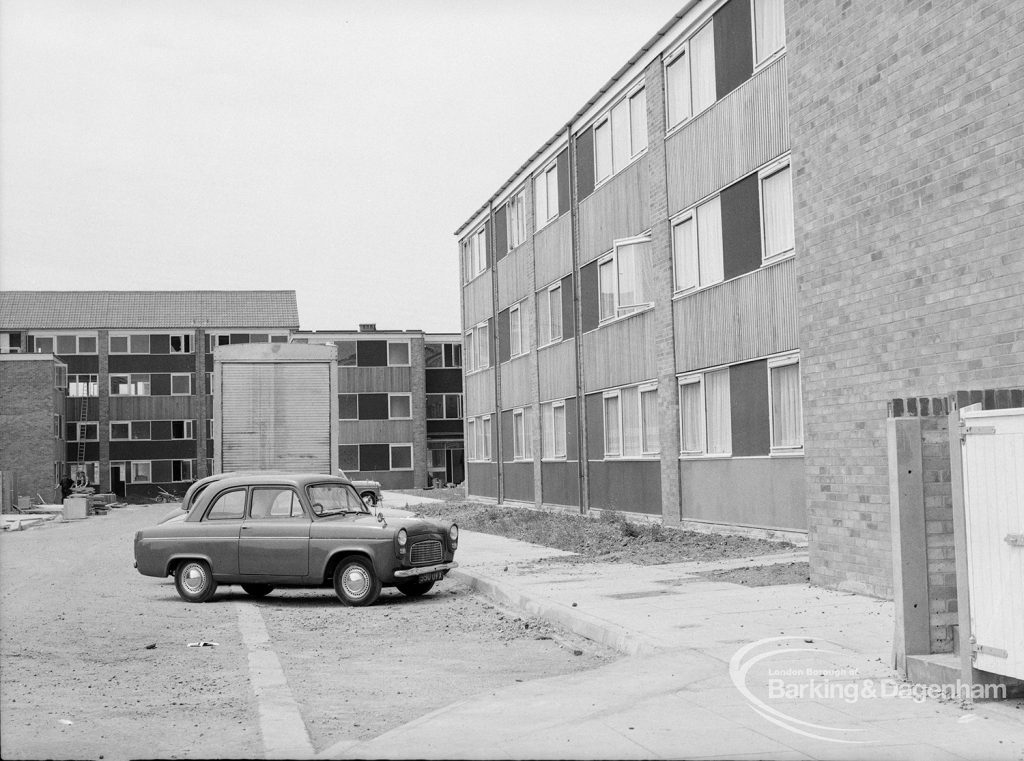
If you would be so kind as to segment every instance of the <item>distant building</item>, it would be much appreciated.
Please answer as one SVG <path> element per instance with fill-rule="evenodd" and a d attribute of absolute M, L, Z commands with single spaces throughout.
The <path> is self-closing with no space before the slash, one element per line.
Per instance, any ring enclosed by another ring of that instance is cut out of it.
<path fill-rule="evenodd" d="M 54 488 L 69 469 L 66 465 L 67 451 L 65 444 L 66 398 L 68 379 L 66 364 L 51 353 L 37 354 L 0 354 L 0 470 L 3 474 L 3 507 L 8 510 L 12 504 L 17 505 L 19 495 L 49 503 L 60 503 L 60 494 Z"/>
<path fill-rule="evenodd" d="M 378 331 L 375 325 L 363 324 L 358 331 L 294 331 L 292 342 L 334 344 L 338 349 L 339 429 L 339 463 L 351 478 L 379 480 L 384 488 L 401 489 L 462 482 L 465 476 L 462 410 L 462 346 L 460 334 L 430 334 L 419 331 Z"/>
<path fill-rule="evenodd" d="M 153 495 L 158 487 L 181 493 L 192 480 L 210 474 L 213 451 L 210 396 L 213 346 L 252 342 L 287 342 L 291 331 L 298 328 L 298 313 L 294 291 L 119 291 L 97 292 L 0 291 L 0 355 L 56 355 L 67 374 L 67 391 L 58 438 L 64 457 L 45 459 L 48 472 L 55 467 L 71 475 L 82 469 L 97 489 L 130 496 Z M 27 431 L 10 445 L 15 450 L 36 435 Z M 4 396 L 5 410 L 10 401 L 20 409 L 21 398 Z M 4 367 L 20 367 L 16 362 L 4 362 Z"/>

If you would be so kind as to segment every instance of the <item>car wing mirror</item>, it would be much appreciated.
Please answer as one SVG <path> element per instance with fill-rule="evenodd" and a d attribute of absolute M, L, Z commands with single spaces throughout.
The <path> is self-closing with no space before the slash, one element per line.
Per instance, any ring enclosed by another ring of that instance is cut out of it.
<path fill-rule="evenodd" d="M 378 522 L 382 524 L 382 528 L 387 528 L 387 524 L 384 516 L 382 511 L 378 511 L 376 515 Z"/>

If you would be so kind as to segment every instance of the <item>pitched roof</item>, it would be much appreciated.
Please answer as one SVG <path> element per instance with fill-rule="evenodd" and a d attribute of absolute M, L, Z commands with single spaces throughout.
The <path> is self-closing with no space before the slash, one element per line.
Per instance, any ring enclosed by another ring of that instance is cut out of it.
<path fill-rule="evenodd" d="M 276 291 L 0 291 L 0 329 L 189 328 L 220 327 L 299 328 L 296 294 L 293 290 Z"/>

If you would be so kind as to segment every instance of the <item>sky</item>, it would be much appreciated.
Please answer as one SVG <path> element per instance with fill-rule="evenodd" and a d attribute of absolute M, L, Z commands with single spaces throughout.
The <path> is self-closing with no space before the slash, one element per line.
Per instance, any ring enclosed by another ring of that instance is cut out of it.
<path fill-rule="evenodd" d="M 379 329 L 460 330 L 458 250 L 454 232 L 683 5 L 683 0 L 99 0 L 0 0 L 0 288 L 7 290 L 151 290 L 294 289 L 302 329 L 343 330 L 374 322 Z"/>

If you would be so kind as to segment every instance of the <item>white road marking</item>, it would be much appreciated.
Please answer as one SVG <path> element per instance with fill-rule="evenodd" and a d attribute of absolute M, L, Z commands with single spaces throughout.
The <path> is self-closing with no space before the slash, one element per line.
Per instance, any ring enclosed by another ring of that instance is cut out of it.
<path fill-rule="evenodd" d="M 258 606 L 251 603 L 236 603 L 240 631 L 244 643 L 248 649 L 250 678 L 256 698 L 265 758 L 312 758 L 315 754 L 298 705 L 289 687 L 279 660 L 271 645 L 269 635 Z"/>

